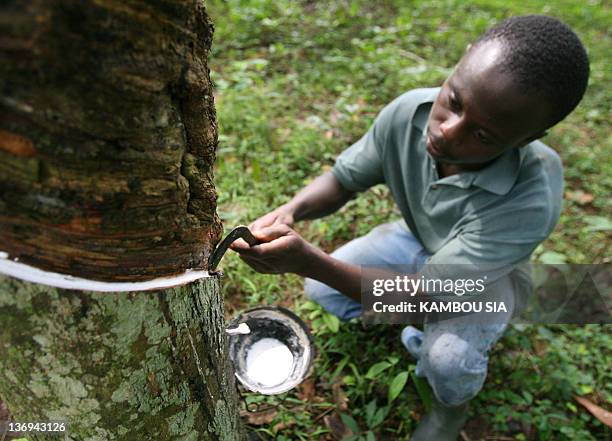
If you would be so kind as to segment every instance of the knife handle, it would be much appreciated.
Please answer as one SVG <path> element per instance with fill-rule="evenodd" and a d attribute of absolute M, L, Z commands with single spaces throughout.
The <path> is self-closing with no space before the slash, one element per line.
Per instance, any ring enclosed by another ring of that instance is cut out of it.
<path fill-rule="evenodd" d="M 221 259 L 231 244 L 236 240 L 240 238 L 244 239 L 250 246 L 254 246 L 260 243 L 253 235 L 247 226 L 241 225 L 233 229 L 219 244 L 212 253 L 209 258 L 207 267 L 209 272 L 214 272 Z"/>

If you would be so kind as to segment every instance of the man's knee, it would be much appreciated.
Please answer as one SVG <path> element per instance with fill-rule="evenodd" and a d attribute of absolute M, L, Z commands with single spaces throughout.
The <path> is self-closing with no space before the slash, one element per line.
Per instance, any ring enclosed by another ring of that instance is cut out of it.
<path fill-rule="evenodd" d="M 305 293 L 309 299 L 317 303 L 330 313 L 336 316 L 344 322 L 361 315 L 361 305 L 357 302 L 344 295 L 330 287 L 322 283 L 312 279 L 306 278 L 304 284 L 304 289 Z"/>
<path fill-rule="evenodd" d="M 433 344 L 426 355 L 427 367 L 427 376 L 436 396 L 441 403 L 447 406 L 458 406 L 475 397 L 482 388 L 487 372 L 487 356 L 478 351 L 468 343 L 456 335 L 452 334 L 442 334 Z"/>
<path fill-rule="evenodd" d="M 304 278 L 304 291 L 307 297 L 311 300 L 317 303 L 321 300 L 330 289 L 327 285 L 310 278 Z"/>

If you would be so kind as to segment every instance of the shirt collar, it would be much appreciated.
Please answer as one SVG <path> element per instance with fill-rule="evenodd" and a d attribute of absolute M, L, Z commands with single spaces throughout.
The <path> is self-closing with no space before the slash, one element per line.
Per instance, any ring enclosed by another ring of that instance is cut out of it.
<path fill-rule="evenodd" d="M 518 177 L 521 164 L 526 153 L 526 147 L 519 149 L 512 149 L 507 151 L 499 157 L 491 164 L 483 169 L 472 172 L 466 172 L 451 176 L 448 183 L 464 188 L 474 185 L 497 195 L 504 195 L 508 193 L 514 185 Z M 411 124 L 420 131 L 425 138 L 429 116 L 433 104 L 441 88 L 437 88 L 418 105 Z"/>
<path fill-rule="evenodd" d="M 473 184 L 497 195 L 505 195 L 512 189 L 518 177 L 520 170 L 521 164 L 526 153 L 526 148 L 518 149 L 514 148 L 507 151 L 499 157 L 491 164 L 483 169 L 473 172 L 476 175 Z"/>
<path fill-rule="evenodd" d="M 431 93 L 426 96 L 421 103 L 419 103 L 415 111 L 414 115 L 412 119 L 412 125 L 419 130 L 425 135 L 426 130 L 430 112 L 433 104 L 441 88 L 436 88 L 432 89 Z"/>

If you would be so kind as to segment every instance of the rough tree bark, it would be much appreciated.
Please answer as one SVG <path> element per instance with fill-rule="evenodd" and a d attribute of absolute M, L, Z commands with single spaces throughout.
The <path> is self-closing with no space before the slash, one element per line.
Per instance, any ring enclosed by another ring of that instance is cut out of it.
<path fill-rule="evenodd" d="M 0 45 L 0 84 L 2 88 L 0 140 L 0 248 L 14 257 L 42 268 L 102 280 L 139 280 L 201 266 L 222 231 L 215 210 L 215 195 L 211 172 L 217 138 L 213 98 L 206 60 L 212 37 L 212 27 L 199 0 L 173 1 L 43 0 L 3 4 Z"/>
<path fill-rule="evenodd" d="M 222 301 L 217 278 L 211 278 L 182 287 L 151 293 L 95 293 L 54 289 L 7 278 L 0 279 L 0 393 L 17 421 L 65 421 L 69 422 L 70 440 L 241 440 L 234 380 L 227 360 L 223 324 Z M 43 434 L 32 439 L 49 439 Z"/>
<path fill-rule="evenodd" d="M 212 175 L 217 139 L 214 105 L 207 63 L 213 28 L 201 1 L 63 0 L 14 1 L 0 4 L 0 249 L 12 259 L 54 272 L 110 282 L 139 281 L 177 274 L 191 268 L 202 268 L 221 234 Z M 65 420 L 70 424 L 70 439 L 80 440 L 138 439 L 242 440 L 234 379 L 226 353 L 223 308 L 218 276 L 213 275 L 188 285 L 154 292 L 100 293 L 50 288 L 0 276 L 0 395 L 18 421 Z"/>

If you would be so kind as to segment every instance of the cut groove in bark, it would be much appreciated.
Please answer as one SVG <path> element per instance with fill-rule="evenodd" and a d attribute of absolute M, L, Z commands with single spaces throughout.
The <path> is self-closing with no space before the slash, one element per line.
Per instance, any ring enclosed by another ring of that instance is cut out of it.
<path fill-rule="evenodd" d="M 157 278 L 145 281 L 125 282 L 107 282 L 92 280 L 46 271 L 24 264 L 6 259 L 7 253 L 0 252 L 0 273 L 9 276 L 25 281 L 63 289 L 102 292 L 132 292 L 165 289 L 179 286 L 212 276 L 205 270 L 189 270 L 175 276 Z"/>

